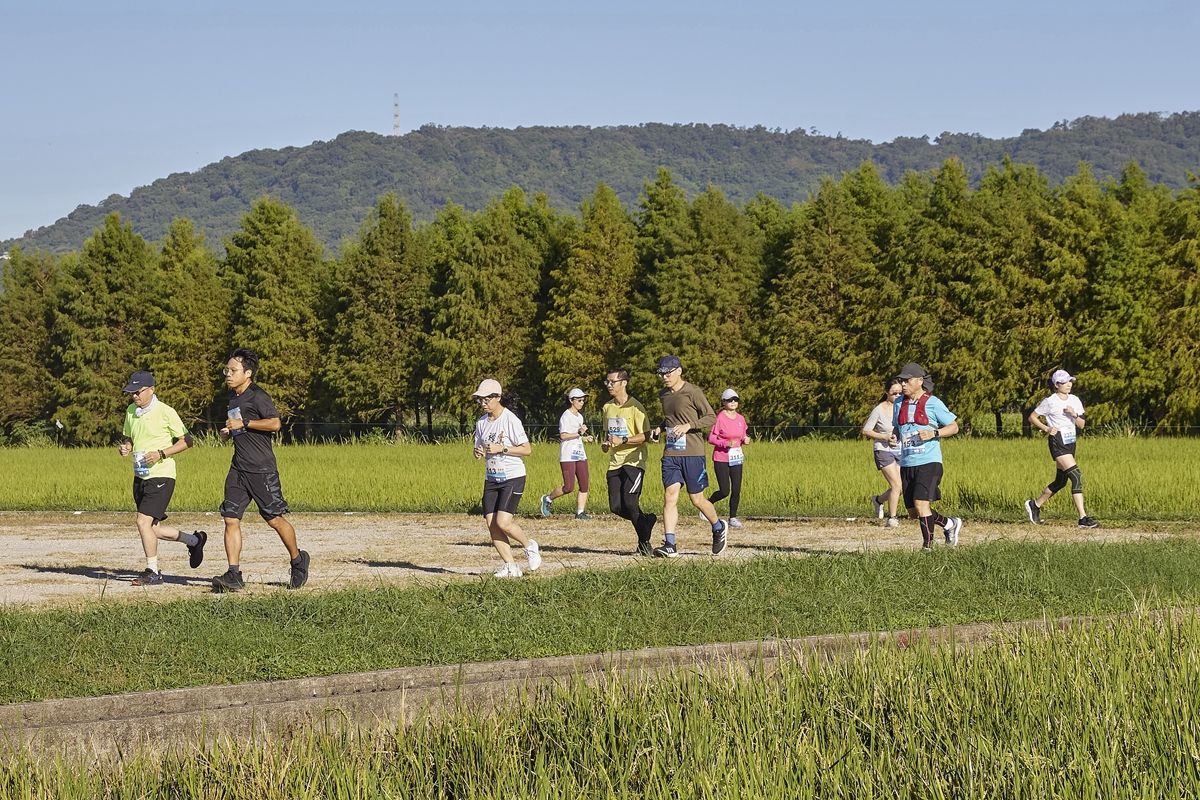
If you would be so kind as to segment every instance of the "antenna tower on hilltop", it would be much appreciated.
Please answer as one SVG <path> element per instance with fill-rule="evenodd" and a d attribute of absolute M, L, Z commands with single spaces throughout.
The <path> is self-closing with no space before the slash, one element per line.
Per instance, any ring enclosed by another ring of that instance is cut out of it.
<path fill-rule="evenodd" d="M 398 93 L 394 93 L 393 104 L 393 125 L 392 136 L 401 136 L 400 123 L 400 110 Z"/>

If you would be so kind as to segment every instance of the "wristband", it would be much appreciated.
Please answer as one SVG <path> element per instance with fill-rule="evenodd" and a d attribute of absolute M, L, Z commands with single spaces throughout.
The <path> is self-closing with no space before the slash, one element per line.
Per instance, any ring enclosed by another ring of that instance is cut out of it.
<path fill-rule="evenodd" d="M 160 461 L 165 461 L 166 457 L 165 453 L 161 448 L 158 452 L 160 456 Z"/>
<path fill-rule="evenodd" d="M 623 436 L 622 437 L 622 444 L 627 444 L 629 440 L 629 438 L 627 435 Z"/>
<path fill-rule="evenodd" d="M 940 429 L 935 429 L 933 438 L 936 439 L 934 440 L 940 439 Z"/>

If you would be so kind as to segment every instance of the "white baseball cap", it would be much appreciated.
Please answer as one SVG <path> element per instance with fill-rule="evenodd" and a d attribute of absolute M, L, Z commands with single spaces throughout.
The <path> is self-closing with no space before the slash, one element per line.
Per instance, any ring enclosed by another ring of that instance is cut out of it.
<path fill-rule="evenodd" d="M 739 399 L 738 393 L 734 389 L 730 387 L 725 389 L 721 395 L 721 401 L 727 401 L 733 399 Z"/>
<path fill-rule="evenodd" d="M 496 379 L 484 379 L 479 385 L 473 396 L 476 397 L 486 397 L 492 395 L 502 395 L 502 390 L 501 385 Z"/>
<path fill-rule="evenodd" d="M 1059 384 L 1067 382 L 1075 382 L 1075 377 L 1071 375 L 1065 370 L 1059 369 L 1052 374 L 1051 379 L 1052 384 Z"/>
<path fill-rule="evenodd" d="M 586 397 L 586 393 L 581 389 L 577 387 L 573 387 L 567 395 L 568 399 L 572 399 Z"/>

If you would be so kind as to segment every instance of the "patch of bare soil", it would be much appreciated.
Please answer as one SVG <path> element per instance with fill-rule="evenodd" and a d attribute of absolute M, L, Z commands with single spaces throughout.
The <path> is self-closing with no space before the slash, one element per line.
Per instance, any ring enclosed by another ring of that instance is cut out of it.
<path fill-rule="evenodd" d="M 0 512 L 0 604 L 11 606 L 83 606 L 101 599 L 165 600 L 209 594 L 211 577 L 225 570 L 221 520 L 215 513 L 172 513 L 169 525 L 209 531 L 205 561 L 197 571 L 189 568 L 186 547 L 174 542 L 160 542 L 159 561 L 166 583 L 153 587 L 132 586 L 131 581 L 145 565 L 132 513 L 38 513 Z M 462 515 L 311 513 L 290 515 L 301 547 L 311 553 L 310 581 L 303 591 L 343 588 L 350 585 L 393 585 L 482 579 L 501 566 L 480 517 Z M 920 539 L 915 521 L 888 530 L 872 519 L 750 519 L 742 530 L 731 530 L 725 560 L 773 554 L 790 556 L 919 547 Z M 636 563 L 634 534 L 628 522 L 605 514 L 586 522 L 561 514 L 550 518 L 521 518 L 524 529 L 539 542 L 545 561 L 538 575 L 554 575 L 570 569 L 620 567 Z M 967 520 L 959 546 L 998 539 L 1093 541 L 1159 537 L 1179 529 L 1164 525 L 1082 530 L 1069 526 L 974 522 Z M 242 564 L 249 595 L 282 590 L 288 579 L 288 556 L 274 532 L 257 518 L 248 515 L 242 526 L 244 541 Z M 711 558 L 709 525 L 680 509 L 679 541 L 684 559 Z"/>

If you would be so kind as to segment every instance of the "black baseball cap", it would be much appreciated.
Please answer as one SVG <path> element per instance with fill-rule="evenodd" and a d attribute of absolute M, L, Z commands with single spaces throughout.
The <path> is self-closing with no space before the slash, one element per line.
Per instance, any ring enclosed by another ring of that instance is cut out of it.
<path fill-rule="evenodd" d="M 901 369 L 898 376 L 903 380 L 907 380 L 913 378 L 924 378 L 928 374 L 922 366 L 914 362 L 909 362 Z"/>
<path fill-rule="evenodd" d="M 148 371 L 142 370 L 133 373 L 123 391 L 126 393 L 133 393 L 148 386 L 156 386 L 155 379 L 152 373 Z"/>

